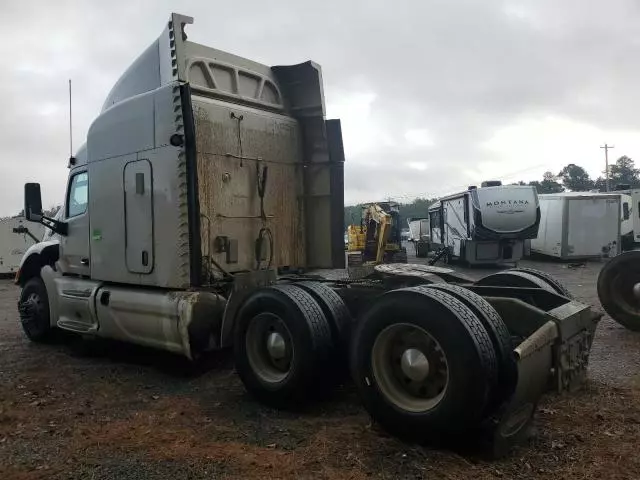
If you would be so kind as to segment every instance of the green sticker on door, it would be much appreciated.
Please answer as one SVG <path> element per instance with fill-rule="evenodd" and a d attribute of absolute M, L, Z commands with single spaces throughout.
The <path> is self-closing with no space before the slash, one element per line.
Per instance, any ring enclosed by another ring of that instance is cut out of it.
<path fill-rule="evenodd" d="M 94 241 L 98 241 L 102 240 L 102 235 L 101 230 L 97 229 L 95 229 L 93 230 L 92 239 Z"/>

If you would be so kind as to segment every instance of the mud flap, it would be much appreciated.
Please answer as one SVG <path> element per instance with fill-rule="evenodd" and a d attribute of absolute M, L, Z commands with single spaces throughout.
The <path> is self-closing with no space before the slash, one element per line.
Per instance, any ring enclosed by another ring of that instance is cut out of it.
<path fill-rule="evenodd" d="M 560 392 L 577 390 L 584 383 L 591 346 L 596 327 L 601 315 L 588 307 L 576 302 L 569 302 L 547 312 L 549 320 L 537 329 L 514 349 L 518 364 L 518 381 L 513 396 L 493 418 L 491 427 L 491 456 L 496 457 L 504 456 L 512 446 L 525 440 L 529 434 L 532 420 L 539 400 L 546 391 Z"/>
<path fill-rule="evenodd" d="M 490 446 L 490 453 L 492 457 L 501 457 L 507 454 L 510 448 L 526 439 L 529 433 L 530 427 L 538 402 L 548 387 L 553 365 L 553 350 L 558 334 L 557 325 L 552 321 L 548 321 L 516 347 L 514 351 L 517 359 L 518 371 L 518 381 L 513 395 L 493 419 Z"/>

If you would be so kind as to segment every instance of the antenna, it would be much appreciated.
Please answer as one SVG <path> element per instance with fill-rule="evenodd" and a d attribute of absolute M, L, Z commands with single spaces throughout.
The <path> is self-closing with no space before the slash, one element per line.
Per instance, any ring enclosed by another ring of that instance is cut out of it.
<path fill-rule="evenodd" d="M 69 157 L 70 159 L 70 163 L 73 164 L 72 160 L 73 158 L 73 149 L 72 126 L 72 82 L 69 78 L 69 139 L 70 153 Z"/>

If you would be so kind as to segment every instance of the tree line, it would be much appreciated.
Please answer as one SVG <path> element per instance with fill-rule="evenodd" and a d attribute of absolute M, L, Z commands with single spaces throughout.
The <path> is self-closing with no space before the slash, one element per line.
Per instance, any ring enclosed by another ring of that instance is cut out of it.
<path fill-rule="evenodd" d="M 604 176 L 600 176 L 596 179 L 592 179 L 584 168 L 578 165 L 572 163 L 567 165 L 556 175 L 550 171 L 545 172 L 541 181 L 532 181 L 527 183 L 523 181 L 516 182 L 515 185 L 528 185 L 535 186 L 539 194 L 552 193 L 557 193 L 565 191 L 582 192 L 596 190 L 601 192 L 606 190 L 606 181 Z M 617 185 L 628 185 L 632 188 L 636 188 L 640 187 L 640 169 L 635 168 L 635 163 L 629 156 L 622 156 L 609 166 L 609 179 L 610 189 L 614 190 Z"/>
<path fill-rule="evenodd" d="M 528 182 L 522 181 L 516 182 L 511 185 L 526 185 L 535 186 L 538 194 L 557 193 L 565 191 L 581 192 L 594 190 L 601 191 L 606 191 L 606 181 L 604 175 L 592 180 L 587 171 L 581 166 L 571 163 L 560 170 L 558 174 L 548 171 L 544 173 L 542 179 Z M 611 191 L 618 185 L 628 185 L 632 188 L 640 188 L 640 169 L 635 168 L 634 160 L 627 156 L 622 156 L 609 166 L 609 181 Z M 417 198 L 412 203 L 399 204 L 400 216 L 400 224 L 402 228 L 406 228 L 408 218 L 428 217 L 428 207 L 438 199 Z M 362 212 L 362 204 L 344 207 L 344 221 L 345 229 L 350 224 L 359 224 Z"/>

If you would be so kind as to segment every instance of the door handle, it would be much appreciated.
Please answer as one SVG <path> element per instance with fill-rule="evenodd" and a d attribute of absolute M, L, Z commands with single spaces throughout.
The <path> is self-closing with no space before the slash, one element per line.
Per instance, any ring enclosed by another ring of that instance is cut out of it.
<path fill-rule="evenodd" d="M 89 259 L 87 258 L 81 258 L 80 263 L 83 265 L 88 265 L 89 263 Z"/>

